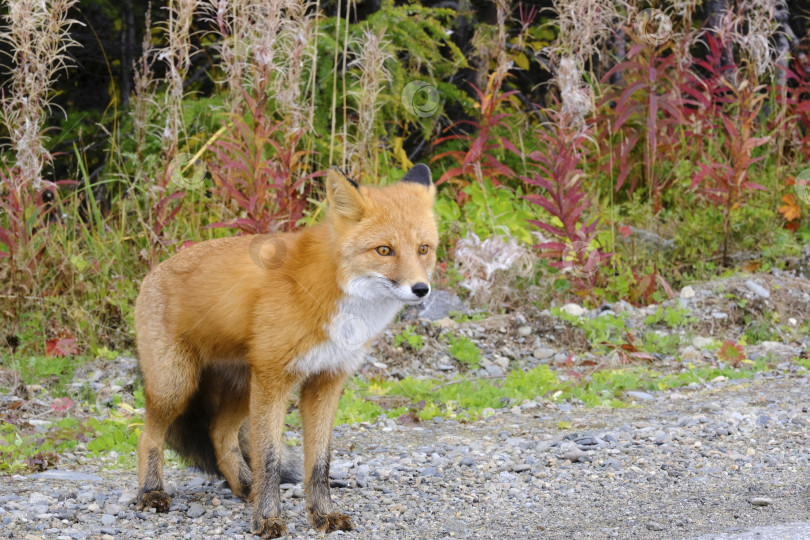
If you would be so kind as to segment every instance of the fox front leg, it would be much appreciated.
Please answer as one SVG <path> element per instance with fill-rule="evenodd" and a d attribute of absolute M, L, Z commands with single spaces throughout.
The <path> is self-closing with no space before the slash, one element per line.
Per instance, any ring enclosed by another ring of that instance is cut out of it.
<path fill-rule="evenodd" d="M 252 532 L 264 538 L 278 538 L 287 534 L 287 528 L 281 516 L 281 507 L 280 490 L 283 427 L 287 406 L 287 396 L 292 384 L 281 384 L 277 380 L 265 385 L 257 381 L 258 377 L 254 377 L 251 386 L 250 404 L 251 454 L 251 463 L 254 481 L 252 489 L 254 508 L 252 523 Z"/>
<path fill-rule="evenodd" d="M 350 531 L 354 528 L 349 515 L 333 511 L 329 483 L 330 448 L 332 429 L 339 399 L 346 376 L 345 374 L 335 375 L 328 372 L 323 372 L 309 377 L 302 385 L 299 404 L 304 432 L 306 506 L 310 522 L 315 529 L 329 533 L 337 530 Z"/>

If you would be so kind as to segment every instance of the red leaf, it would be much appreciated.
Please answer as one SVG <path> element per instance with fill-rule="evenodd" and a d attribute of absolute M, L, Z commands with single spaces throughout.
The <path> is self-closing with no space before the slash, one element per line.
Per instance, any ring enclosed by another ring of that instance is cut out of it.
<path fill-rule="evenodd" d="M 67 410 L 75 404 L 71 399 L 67 397 L 62 397 L 64 398 L 59 398 L 54 400 L 51 405 L 51 409 L 60 412 Z"/>
<path fill-rule="evenodd" d="M 56 338 L 46 341 L 46 356 L 51 356 L 62 357 L 78 353 L 78 348 L 76 344 L 76 338 L 68 337 L 62 337 Z"/>

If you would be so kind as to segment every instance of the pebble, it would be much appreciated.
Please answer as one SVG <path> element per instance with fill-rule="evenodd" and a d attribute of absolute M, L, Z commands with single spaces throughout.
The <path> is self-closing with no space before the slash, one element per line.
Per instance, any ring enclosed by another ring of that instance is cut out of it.
<path fill-rule="evenodd" d="M 517 334 L 522 337 L 526 337 L 532 334 L 532 329 L 530 326 L 524 325 L 525 326 L 520 326 L 517 330 Z"/>
<path fill-rule="evenodd" d="M 704 349 L 714 344 L 714 339 L 710 338 L 699 336 L 695 336 L 692 341 L 692 346 L 697 349 Z"/>
<path fill-rule="evenodd" d="M 766 289 L 757 283 L 750 279 L 744 282 L 744 286 L 750 291 L 756 295 L 760 297 L 765 299 L 770 298 L 770 292 Z"/>
<path fill-rule="evenodd" d="M 628 396 L 634 399 L 648 401 L 655 399 L 653 395 L 649 393 L 641 391 L 632 390 L 625 392 Z"/>
<path fill-rule="evenodd" d="M 562 311 L 568 315 L 578 317 L 584 315 L 588 311 L 582 307 L 577 304 L 569 303 L 562 306 Z"/>
<path fill-rule="evenodd" d="M 763 497 L 755 497 L 748 500 L 752 505 L 761 507 L 768 506 L 772 505 L 773 503 L 772 499 Z"/>
<path fill-rule="evenodd" d="M 201 504 L 197 503 L 190 504 L 186 513 L 189 517 L 193 519 L 202 516 L 205 512 L 205 508 Z"/>
<path fill-rule="evenodd" d="M 534 350 L 532 354 L 534 358 L 540 360 L 544 360 L 553 357 L 556 352 L 555 350 L 548 348 L 539 347 Z"/>
<path fill-rule="evenodd" d="M 692 286 L 686 285 L 688 286 L 683 287 L 680 292 L 680 297 L 686 299 L 690 299 L 695 297 L 695 292 Z"/>

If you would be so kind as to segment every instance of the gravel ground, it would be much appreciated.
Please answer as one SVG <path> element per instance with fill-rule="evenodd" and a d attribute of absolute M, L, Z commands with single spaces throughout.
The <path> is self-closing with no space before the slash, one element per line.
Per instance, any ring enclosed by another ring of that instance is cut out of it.
<path fill-rule="evenodd" d="M 638 393 L 636 406 L 625 409 L 591 409 L 569 404 L 528 402 L 469 424 L 445 420 L 407 427 L 383 418 L 374 424 L 346 425 L 334 430 L 332 473 L 336 506 L 352 515 L 358 531 L 333 534 L 357 539 L 422 538 L 622 538 L 694 538 L 723 540 L 753 538 L 805 538 L 810 510 L 810 428 L 808 372 L 795 366 L 791 370 L 759 374 L 752 380 L 708 383 L 691 388 L 652 394 Z M 139 513 L 134 508 L 136 470 L 108 470 L 85 458 L 66 456 L 58 469 L 31 476 L 0 477 L 0 530 L 3 538 L 252 538 L 248 531 L 249 513 L 244 502 L 233 497 L 220 479 L 205 477 L 195 470 L 169 463 L 165 472 L 174 500 L 169 514 Z M 284 512 L 293 538 L 319 538 L 307 523 L 301 486 L 283 486 Z M 779 529 L 751 529 L 778 524 Z"/>

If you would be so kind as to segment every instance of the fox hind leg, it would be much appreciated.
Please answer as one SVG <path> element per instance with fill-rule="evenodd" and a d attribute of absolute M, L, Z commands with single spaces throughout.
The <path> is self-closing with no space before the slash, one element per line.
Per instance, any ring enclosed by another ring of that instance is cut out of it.
<path fill-rule="evenodd" d="M 309 377 L 302 385 L 299 404 L 304 432 L 306 508 L 313 528 L 329 533 L 337 530 L 348 531 L 354 529 L 349 515 L 333 511 L 329 483 L 330 451 L 332 430 L 339 399 L 346 376 L 324 372 Z"/>
<path fill-rule="evenodd" d="M 144 373 L 145 414 L 144 419 L 144 427 L 138 442 L 138 458 L 139 490 L 137 500 L 137 509 L 154 508 L 159 512 L 168 512 L 170 504 L 170 498 L 164 489 L 163 476 L 163 453 L 167 431 L 174 420 L 183 412 L 197 385 L 198 375 L 195 358 L 192 352 L 182 347 L 174 345 L 156 360 L 155 356 L 147 357 L 148 352 L 141 351 L 141 366 Z"/>
<path fill-rule="evenodd" d="M 210 430 L 210 436 L 214 446 L 219 470 L 226 478 L 234 494 L 244 499 L 249 498 L 253 476 L 251 470 L 243 456 L 243 451 L 240 445 L 240 429 L 249 412 L 249 395 L 247 389 L 241 395 L 229 396 L 224 396 L 219 409 L 212 420 Z"/>

